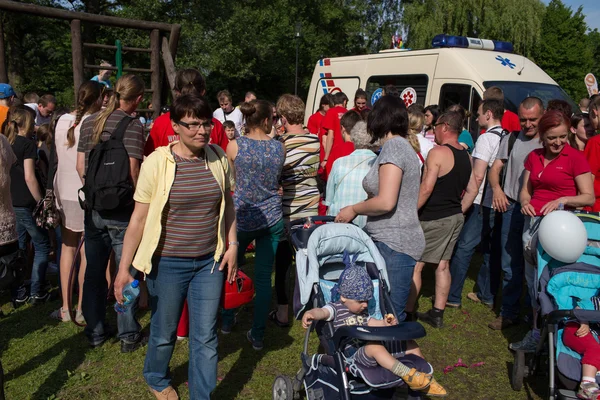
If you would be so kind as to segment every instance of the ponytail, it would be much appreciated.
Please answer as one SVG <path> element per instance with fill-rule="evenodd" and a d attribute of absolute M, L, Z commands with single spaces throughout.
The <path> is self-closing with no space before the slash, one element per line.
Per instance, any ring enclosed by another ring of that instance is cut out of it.
<path fill-rule="evenodd" d="M 34 126 L 35 112 L 26 106 L 22 105 L 20 106 L 15 106 L 10 109 L 7 118 L 7 122 L 4 133 L 12 146 L 15 141 L 20 129 L 28 133 L 32 131 Z"/>
<path fill-rule="evenodd" d="M 100 108 L 99 101 L 102 95 L 103 89 L 102 84 L 94 81 L 87 81 L 81 85 L 78 92 L 78 99 L 75 123 L 68 129 L 67 136 L 67 147 L 72 148 L 75 143 L 75 129 L 80 123 L 82 118 L 87 114 L 96 112 Z"/>

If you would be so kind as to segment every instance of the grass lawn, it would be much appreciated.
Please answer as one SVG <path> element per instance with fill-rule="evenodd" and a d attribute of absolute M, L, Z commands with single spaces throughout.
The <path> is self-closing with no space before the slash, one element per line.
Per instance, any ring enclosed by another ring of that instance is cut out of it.
<path fill-rule="evenodd" d="M 60 305 L 58 301 L 42 306 L 26 306 L 14 311 L 7 298 L 3 298 L 2 310 L 8 316 L 0 321 L 0 340 L 1 358 L 6 376 L 6 394 L 8 400 L 47 399 L 152 399 L 142 376 L 145 348 L 131 354 L 121 354 L 119 342 L 107 344 L 97 349 L 90 349 L 81 329 L 71 323 L 62 323 L 49 319 L 48 314 Z M 524 325 L 509 329 L 505 332 L 492 331 L 486 325 L 496 317 L 491 311 L 466 299 L 466 293 L 474 287 L 471 276 L 465 285 L 463 310 L 446 310 L 444 329 L 437 330 L 425 325 L 428 335 L 418 343 L 436 370 L 436 379 L 449 390 L 449 399 L 539 399 L 546 395 L 547 377 L 540 376 L 529 380 L 521 392 L 515 392 L 510 388 L 509 378 L 513 357 L 507 346 L 509 342 L 521 339 L 528 328 Z M 252 306 L 247 306 L 238 313 L 238 324 L 229 336 L 219 335 L 219 380 L 214 399 L 271 399 L 271 385 L 278 374 L 294 375 L 300 366 L 300 355 L 304 330 L 297 321 L 291 328 L 282 329 L 269 322 L 265 340 L 265 350 L 255 352 L 246 340 L 245 335 L 251 324 Z M 175 385 L 182 399 L 189 399 L 187 384 L 188 341 L 177 342 L 171 365 Z M 427 310 L 431 303 L 424 297 L 433 294 L 433 268 L 429 268 L 424 277 L 424 286 L 420 309 Z M 460 358 L 467 365 L 484 362 L 471 368 L 456 368 L 444 375 L 444 367 L 456 364 Z M 142 326 L 148 330 L 150 314 L 147 310 L 140 314 Z M 473 260 L 471 275 L 476 274 L 480 258 Z M 114 323 L 114 312 L 109 312 L 109 319 Z M 250 265 L 244 270 L 252 276 L 252 270 Z M 313 339 L 314 349 L 317 342 Z"/>

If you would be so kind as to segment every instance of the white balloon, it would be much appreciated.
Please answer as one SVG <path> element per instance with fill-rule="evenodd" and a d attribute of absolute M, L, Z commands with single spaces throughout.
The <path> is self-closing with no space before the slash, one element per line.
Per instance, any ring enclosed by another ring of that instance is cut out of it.
<path fill-rule="evenodd" d="M 539 241 L 542 247 L 552 258 L 565 263 L 574 263 L 583 253 L 587 245 L 588 238 L 586 229 L 582 221 L 572 213 L 567 211 L 558 210 L 551 213 L 543 218 L 540 224 L 538 233 Z"/>

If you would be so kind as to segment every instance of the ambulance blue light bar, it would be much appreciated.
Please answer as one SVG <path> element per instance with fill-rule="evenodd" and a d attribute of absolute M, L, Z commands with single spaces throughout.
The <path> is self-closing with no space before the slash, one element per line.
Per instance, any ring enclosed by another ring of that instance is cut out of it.
<path fill-rule="evenodd" d="M 434 37 L 432 41 L 432 48 L 465 48 L 486 50 L 510 53 L 513 53 L 513 44 L 509 42 L 498 41 L 492 40 L 449 35 L 443 34 L 439 34 Z"/>

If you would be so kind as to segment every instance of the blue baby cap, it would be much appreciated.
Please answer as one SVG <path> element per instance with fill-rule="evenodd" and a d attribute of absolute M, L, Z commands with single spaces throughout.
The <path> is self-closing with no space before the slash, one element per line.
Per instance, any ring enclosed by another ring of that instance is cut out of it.
<path fill-rule="evenodd" d="M 339 288 L 338 289 L 340 296 L 357 301 L 368 301 L 372 299 L 374 290 L 372 282 L 365 268 L 356 264 L 358 254 L 356 254 L 351 258 L 347 251 L 345 251 L 343 261 L 346 266 L 338 281 Z"/>

